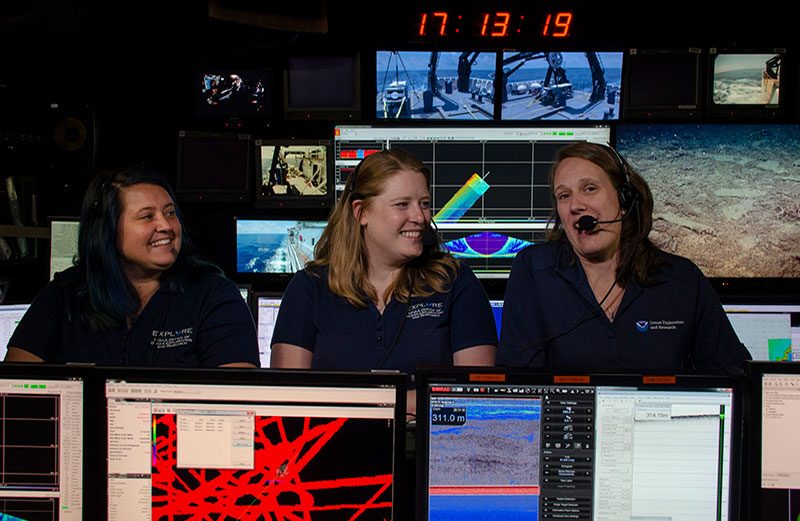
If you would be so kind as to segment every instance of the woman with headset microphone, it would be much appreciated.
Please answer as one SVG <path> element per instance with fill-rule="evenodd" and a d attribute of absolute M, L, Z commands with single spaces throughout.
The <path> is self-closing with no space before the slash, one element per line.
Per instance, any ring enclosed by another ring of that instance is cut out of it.
<path fill-rule="evenodd" d="M 641 370 L 725 372 L 738 372 L 750 354 L 737 338 L 710 283 L 690 260 L 657 249 L 648 238 L 652 224 L 653 196 L 646 182 L 610 147 L 588 143 L 578 143 L 560 149 L 550 176 L 550 186 L 555 201 L 546 243 L 530 246 L 517 255 L 509 278 L 504 303 L 498 364 L 582 370 Z"/>
<path fill-rule="evenodd" d="M 431 219 L 430 172 L 419 159 L 397 148 L 369 155 L 360 163 L 348 180 L 346 191 L 341 196 L 315 249 L 315 260 L 294 276 L 284 295 L 272 339 L 271 367 L 346 370 L 397 369 L 412 375 L 417 364 L 434 366 L 459 365 L 483 366 L 493 364 L 497 341 L 493 315 L 485 292 L 474 274 L 442 249 L 439 236 L 430 230 Z"/>

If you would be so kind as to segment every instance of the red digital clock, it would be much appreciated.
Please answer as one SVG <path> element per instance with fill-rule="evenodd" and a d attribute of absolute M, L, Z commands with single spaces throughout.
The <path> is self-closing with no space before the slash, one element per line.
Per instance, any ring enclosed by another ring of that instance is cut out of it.
<path fill-rule="evenodd" d="M 443 40 L 461 38 L 509 39 L 519 37 L 555 39 L 570 37 L 574 13 L 567 11 L 544 12 L 533 16 L 506 11 L 487 11 L 467 14 L 453 11 L 441 10 L 431 10 L 414 13 L 412 23 L 413 36 L 417 39 Z"/>

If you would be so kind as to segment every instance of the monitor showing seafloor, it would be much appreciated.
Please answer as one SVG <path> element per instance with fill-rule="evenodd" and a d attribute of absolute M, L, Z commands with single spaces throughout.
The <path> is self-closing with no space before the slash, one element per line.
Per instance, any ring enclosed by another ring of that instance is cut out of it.
<path fill-rule="evenodd" d="M 503 53 L 501 66 L 502 104 L 500 119 L 505 121 L 516 120 L 556 120 L 563 121 L 586 120 L 619 120 L 623 52 L 564 52 L 508 51 Z"/>
<path fill-rule="evenodd" d="M 697 264 L 708 278 L 795 278 L 800 276 L 800 263 L 797 256 L 800 248 L 800 124 L 696 124 L 627 124 L 618 126 L 616 142 L 619 152 L 649 183 L 655 201 L 653 228 L 649 238 L 659 247 L 668 252 L 687 257 Z"/>
<path fill-rule="evenodd" d="M 497 53 L 465 50 L 457 52 L 387 50 L 376 52 L 376 119 L 388 119 L 489 120 L 494 119 L 495 91 L 494 87 Z"/>

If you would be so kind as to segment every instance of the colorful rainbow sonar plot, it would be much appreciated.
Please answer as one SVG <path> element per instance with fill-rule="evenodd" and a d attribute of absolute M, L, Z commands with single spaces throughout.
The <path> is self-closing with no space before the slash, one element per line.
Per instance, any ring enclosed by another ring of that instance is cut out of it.
<path fill-rule="evenodd" d="M 433 218 L 437 223 L 450 222 L 455 222 L 459 220 L 490 187 L 476 172 L 470 178 L 451 198 L 437 213 Z"/>
<path fill-rule="evenodd" d="M 445 243 L 445 245 L 455 257 L 475 258 L 496 257 L 514 257 L 519 251 L 532 244 L 531 242 L 492 232 L 483 232 L 472 235 Z"/>

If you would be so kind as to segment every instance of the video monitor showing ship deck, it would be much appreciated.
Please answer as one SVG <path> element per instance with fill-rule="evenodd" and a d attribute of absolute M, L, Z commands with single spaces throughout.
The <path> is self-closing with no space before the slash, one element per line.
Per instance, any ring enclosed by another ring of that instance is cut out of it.
<path fill-rule="evenodd" d="M 595 384 L 596 377 L 483 373 L 459 375 L 443 371 L 429 378 L 418 373 L 419 386 L 417 459 L 418 473 L 418 521 L 466 519 L 544 521 L 568 519 L 669 519 L 675 521 L 734 520 L 738 511 L 735 462 L 738 458 L 737 423 L 741 421 L 734 410 L 736 393 L 731 380 L 698 385 L 682 383 L 680 377 L 667 380 L 675 383 L 659 386 L 643 385 L 643 378 L 616 376 Z"/>
<path fill-rule="evenodd" d="M 257 170 L 257 207 L 307 207 L 318 208 L 328 206 L 331 198 L 329 141 L 291 141 L 259 139 L 255 141 Z"/>
<path fill-rule="evenodd" d="M 236 259 L 237 273 L 263 273 L 292 274 L 305 268 L 306 263 L 314 259 L 314 248 L 326 225 L 326 221 L 308 221 L 265 219 L 250 219 L 238 218 L 236 222 Z"/>
<path fill-rule="evenodd" d="M 778 105 L 780 98 L 780 86 L 782 53 L 714 53 L 711 57 L 713 64 L 712 102 L 716 105 Z"/>
<path fill-rule="evenodd" d="M 376 88 L 377 94 L 376 119 L 494 120 L 495 90 L 494 86 L 497 52 L 465 51 L 461 52 L 377 51 L 376 56 Z"/>
<path fill-rule="evenodd" d="M 619 120 L 623 52 L 557 52 L 515 51 L 503 53 L 501 82 L 502 106 L 500 120 Z"/>
<path fill-rule="evenodd" d="M 360 160 L 372 153 L 395 147 L 401 148 L 421 159 L 431 171 L 432 215 L 447 249 L 455 256 L 470 266 L 480 278 L 507 278 L 515 255 L 529 244 L 545 240 L 545 229 L 552 210 L 553 198 L 549 188 L 548 175 L 558 149 L 573 142 L 584 141 L 607 144 L 610 138 L 610 127 L 597 125 L 577 127 L 554 126 L 481 128 L 477 127 L 440 128 L 432 127 L 409 127 L 337 126 L 335 140 L 336 192 L 344 191 L 346 180 Z"/>

